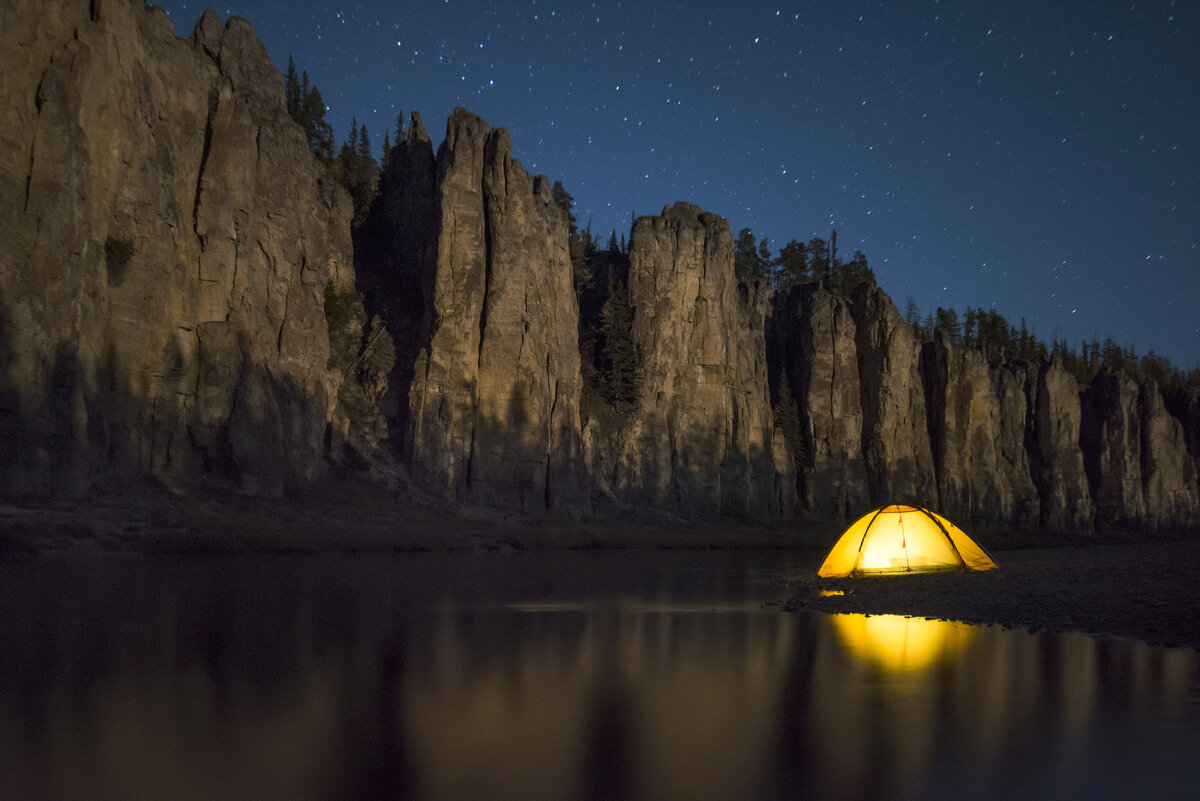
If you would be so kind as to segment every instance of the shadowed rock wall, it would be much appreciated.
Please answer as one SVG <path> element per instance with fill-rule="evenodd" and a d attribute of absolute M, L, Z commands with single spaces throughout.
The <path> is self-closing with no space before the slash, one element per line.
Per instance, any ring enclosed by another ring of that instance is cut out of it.
<path fill-rule="evenodd" d="M 676 203 L 658 216 L 639 217 L 631 233 L 629 289 L 634 311 L 633 333 L 643 356 L 643 381 L 634 410 L 623 425 L 615 466 L 593 465 L 594 472 L 613 475 L 612 489 L 622 499 L 670 508 L 687 514 L 722 513 L 765 520 L 790 515 L 793 494 L 790 464 L 783 452 L 777 465 L 774 424 L 767 387 L 764 322 L 770 301 L 769 292 L 758 285 L 739 288 L 733 272 L 733 244 L 727 221 L 687 203 Z"/>
<path fill-rule="evenodd" d="M 925 387 L 927 417 L 937 480 L 939 509 L 951 519 L 978 528 L 1013 526 L 1025 529 L 1038 525 L 1039 502 L 1025 445 L 1028 416 L 1029 370 L 1023 363 L 991 367 L 981 351 L 953 346 L 940 331 L 921 351 L 921 370 Z"/>
<path fill-rule="evenodd" d="M 891 300 L 880 289 L 860 284 L 850 305 L 813 283 L 793 287 L 776 298 L 774 317 L 768 321 L 773 382 L 786 375 L 799 406 L 802 440 L 798 482 L 802 506 L 814 519 L 849 519 L 884 503 L 925 504 L 974 529 L 1010 528 L 1070 532 L 1110 529 L 1173 529 L 1195 525 L 1200 516 L 1195 461 L 1189 450 L 1188 427 L 1171 412 L 1153 381 L 1141 385 L 1112 371 L 1102 371 L 1081 394 L 1075 379 L 1057 358 L 1041 365 L 990 360 L 983 352 L 950 344 L 941 332 L 919 350 Z M 1185 416 L 1192 405 L 1182 396 L 1171 401 Z"/>
<path fill-rule="evenodd" d="M 581 384 L 577 338 L 578 311 L 572 283 L 565 214 L 554 203 L 547 178 L 531 176 L 512 156 L 512 143 L 505 129 L 492 129 L 480 118 L 458 108 L 447 123 L 446 137 L 434 161 L 431 145 L 416 117 L 407 138 L 395 151 L 382 195 L 366 225 L 368 246 L 360 251 L 360 268 L 365 280 L 387 300 L 396 299 L 389 319 L 398 343 L 397 377 L 409 377 L 407 397 L 390 410 L 401 432 L 401 449 L 419 479 L 461 501 L 533 511 L 580 509 L 587 501 L 587 484 L 582 465 L 579 408 Z"/>
<path fill-rule="evenodd" d="M 46 0 L 0 4 L 0 437 L 0 485 L 6 493 L 81 493 L 146 474 L 183 489 L 211 480 L 271 496 L 312 481 L 325 470 L 325 442 L 349 427 L 338 391 L 351 373 L 365 323 L 357 290 L 385 321 L 398 353 L 389 378 L 358 400 L 387 417 L 391 447 L 405 458 L 415 479 L 462 501 L 533 512 L 593 510 L 596 497 L 693 515 L 727 514 L 764 521 L 788 516 L 796 498 L 813 517 L 843 519 L 895 500 L 932 506 L 972 525 L 1086 531 L 1094 527 L 1178 527 L 1197 523 L 1200 404 L 1194 394 L 1162 398 L 1157 386 L 1102 372 L 1083 393 L 1062 363 L 1013 364 L 939 340 L 921 349 L 886 293 L 864 283 L 849 302 L 811 284 L 775 298 L 761 285 L 739 286 L 734 276 L 732 239 L 726 220 L 682 202 L 633 224 L 628 282 L 644 379 L 634 407 L 614 422 L 589 421 L 590 455 L 583 456 L 578 318 L 564 215 L 544 178 L 530 176 L 513 157 L 508 133 L 456 109 L 437 154 L 418 117 L 393 155 L 370 215 L 351 241 L 349 199 L 309 152 L 303 131 L 287 115 L 280 76 L 247 22 L 204 14 L 189 39 L 178 38 L 166 14 L 134 0 Z M 775 387 L 785 376 L 799 407 L 801 448 L 790 455 L 774 422 L 768 391 L 767 338 Z"/>
<path fill-rule="evenodd" d="M 864 459 L 862 453 L 862 407 L 856 347 L 856 327 L 847 302 L 823 289 L 818 283 L 809 283 L 775 296 L 773 315 L 767 327 L 770 339 L 768 348 L 777 382 L 785 376 L 799 409 L 801 450 L 796 466 L 798 495 L 804 508 L 818 518 L 845 519 L 869 506 Z"/>
<path fill-rule="evenodd" d="M 869 497 L 872 507 L 892 503 L 898 498 L 906 498 L 907 502 L 927 506 L 936 502 L 936 483 L 926 417 L 924 392 L 918 368 L 919 345 L 890 298 L 877 287 L 861 283 L 855 292 L 851 310 L 856 326 L 855 344 L 858 356 L 859 384 L 863 414 L 862 446 Z"/>
<path fill-rule="evenodd" d="M 224 28 L 210 10 L 189 39 L 178 39 L 166 14 L 134 0 L 54 1 L 0 5 L 0 53 L 4 53 L 0 105 L 0 438 L 11 444 L 0 457 L 3 485 L 17 492 L 79 492 L 119 476 L 148 473 L 182 485 L 208 475 L 233 480 L 246 492 L 273 494 L 316 477 L 322 469 L 322 437 L 341 376 L 327 369 L 329 350 L 322 294 L 329 281 L 352 282 L 348 199 L 322 182 L 301 130 L 287 116 L 279 74 L 248 23 L 233 17 Z"/>

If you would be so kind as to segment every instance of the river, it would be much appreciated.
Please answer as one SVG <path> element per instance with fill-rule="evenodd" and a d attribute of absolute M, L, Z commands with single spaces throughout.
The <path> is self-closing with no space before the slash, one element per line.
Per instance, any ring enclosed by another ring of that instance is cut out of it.
<path fill-rule="evenodd" d="M 1196 652 L 1123 641 L 892 617 L 784 613 L 767 603 L 789 598 L 789 578 L 815 569 L 811 554 L 720 552 L 566 552 L 208 557 L 78 557 L 0 564 L 0 798 L 9 799 L 1101 799 L 1197 797 L 1200 784 L 1200 661 Z"/>

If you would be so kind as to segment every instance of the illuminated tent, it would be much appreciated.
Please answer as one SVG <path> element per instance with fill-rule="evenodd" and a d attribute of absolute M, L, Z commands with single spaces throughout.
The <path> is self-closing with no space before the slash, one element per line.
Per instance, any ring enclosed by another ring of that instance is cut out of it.
<path fill-rule="evenodd" d="M 840 577 L 872 574 L 913 573 L 994 569 L 998 566 L 985 551 L 966 534 L 947 520 L 923 508 L 904 505 L 891 505 L 872 511 L 852 524 L 835 544 L 818 571 L 820 577 Z"/>

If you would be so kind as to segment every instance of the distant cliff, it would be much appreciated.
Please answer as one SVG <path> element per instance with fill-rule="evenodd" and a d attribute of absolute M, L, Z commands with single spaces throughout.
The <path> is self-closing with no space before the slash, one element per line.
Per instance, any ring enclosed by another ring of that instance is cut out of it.
<path fill-rule="evenodd" d="M 767 321 L 774 384 L 788 380 L 801 411 L 802 442 L 798 476 L 799 497 L 807 513 L 821 519 L 843 519 L 882 503 L 904 501 L 927 504 L 971 528 L 1086 532 L 1095 529 L 1169 529 L 1196 525 L 1200 511 L 1195 464 L 1184 425 L 1169 412 L 1153 380 L 1142 384 L 1110 371 L 1102 371 L 1083 392 L 1059 362 L 989 361 L 982 351 L 951 345 L 939 331 L 932 342 L 920 345 L 909 334 L 891 300 L 876 288 L 860 285 L 851 300 L 840 299 L 814 283 L 795 287 L 775 297 L 774 316 Z"/>
<path fill-rule="evenodd" d="M 1197 397 L 1106 370 L 1081 389 L 1059 360 L 1024 362 L 956 345 L 941 335 L 922 345 L 883 291 L 867 282 L 839 292 L 812 282 L 780 293 L 735 280 L 733 240 L 725 219 L 683 202 L 634 221 L 627 253 L 612 254 L 589 286 L 573 261 L 568 219 L 543 176 L 532 176 L 513 157 L 509 134 L 459 108 L 436 149 L 418 116 L 393 151 L 368 214 L 353 231 L 351 202 L 287 113 L 280 76 L 246 22 L 205 13 L 189 39 L 176 38 L 167 15 L 136 0 L 5 3 L 0 13 L 0 424 L 0 493 L 50 495 L 115 489 L 148 477 L 182 493 L 205 487 L 271 496 L 304 489 L 336 467 L 421 486 L 451 501 L 542 515 L 602 515 L 653 510 L 683 517 L 729 516 L 767 522 L 799 516 L 833 524 L 894 500 L 929 505 L 968 527 L 1078 531 L 1196 526 L 1199 518 L 1200 406 Z M 596 390 L 597 354 L 586 344 L 601 304 L 618 295 L 632 306 L 625 336 L 639 371 L 616 399 Z M 786 438 L 775 413 L 785 394 L 795 400 Z"/>

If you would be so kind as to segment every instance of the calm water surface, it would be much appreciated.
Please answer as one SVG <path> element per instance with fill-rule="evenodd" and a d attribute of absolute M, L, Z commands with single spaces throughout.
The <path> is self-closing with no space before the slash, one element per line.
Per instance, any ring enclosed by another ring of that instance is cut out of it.
<path fill-rule="evenodd" d="M 1200 662 L 1195 652 L 1080 636 L 1042 635 L 901 618 L 786 614 L 762 605 L 788 596 L 787 577 L 816 569 L 809 555 L 702 553 L 577 553 L 64 560 L 0 565 L 0 799 L 848 799 L 871 798 L 1062 799 L 1193 798 L 1200 796 Z"/>

